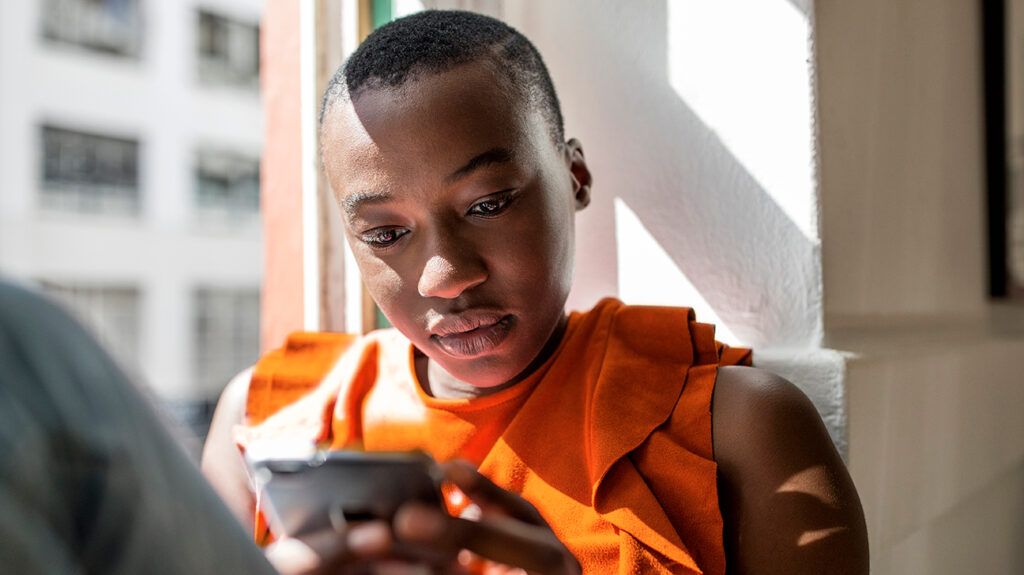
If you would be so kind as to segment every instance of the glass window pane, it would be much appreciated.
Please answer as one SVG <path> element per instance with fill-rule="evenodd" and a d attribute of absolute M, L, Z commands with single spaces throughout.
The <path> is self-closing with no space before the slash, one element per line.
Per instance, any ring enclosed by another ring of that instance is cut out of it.
<path fill-rule="evenodd" d="M 201 83 L 209 85 L 221 85 L 255 89 L 258 85 L 259 65 L 259 29 L 256 23 L 244 22 L 201 9 L 198 14 L 199 33 L 197 34 L 198 76 Z"/>
<path fill-rule="evenodd" d="M 260 169 L 259 160 L 253 157 L 221 150 L 202 149 L 197 152 L 195 165 L 196 205 L 201 221 L 205 223 L 223 223 L 235 225 L 255 222 L 259 212 Z"/>
<path fill-rule="evenodd" d="M 141 14 L 138 0 L 44 0 L 40 10 L 42 36 L 46 39 L 55 42 L 71 44 L 97 51 L 126 56 L 135 56 L 139 54 L 141 33 Z"/>
<path fill-rule="evenodd" d="M 49 126 L 42 126 L 42 163 L 41 202 L 43 207 L 64 211 L 121 215 L 138 214 L 140 205 L 138 156 L 139 144 L 134 140 L 87 133 Z"/>
<path fill-rule="evenodd" d="M 257 288 L 246 289 L 207 288 L 196 289 L 194 296 L 194 342 L 195 374 L 197 382 L 203 389 L 209 389 L 214 394 L 218 393 L 229 380 L 240 371 L 252 365 L 258 357 L 259 345 L 259 292 Z"/>

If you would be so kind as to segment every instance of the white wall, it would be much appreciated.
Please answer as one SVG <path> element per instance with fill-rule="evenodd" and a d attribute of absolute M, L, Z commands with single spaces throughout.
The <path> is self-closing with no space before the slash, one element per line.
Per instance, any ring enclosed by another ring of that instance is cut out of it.
<path fill-rule="evenodd" d="M 731 34 L 712 0 L 661 2 L 566 2 L 550 3 L 506 2 L 506 17 L 537 44 L 553 75 L 567 121 L 567 135 L 579 137 L 595 176 L 594 204 L 579 216 L 577 286 L 570 303 L 584 308 L 603 295 L 617 292 L 620 285 L 618 267 L 608 265 L 609 254 L 617 254 L 618 261 L 645 257 L 641 252 L 620 253 L 615 232 L 615 198 L 628 206 L 721 319 L 742 341 L 762 347 L 802 347 L 816 345 L 820 337 L 819 271 L 812 180 L 809 33 L 806 18 L 786 0 L 731 0 L 730 10 L 766 4 L 779 8 L 766 11 L 778 20 L 798 23 L 787 30 L 763 34 L 765 40 L 787 40 L 798 48 L 750 63 L 752 67 L 769 68 L 763 75 L 780 74 L 770 84 L 715 81 L 706 62 L 699 66 L 688 50 L 692 29 L 714 28 L 719 45 L 706 48 L 701 57 L 712 62 L 738 62 L 756 50 L 751 41 L 740 55 L 733 48 L 746 30 Z M 782 111 L 801 145 L 781 156 L 756 138 L 778 111 L 772 103 L 788 95 L 798 105 Z M 747 88 L 725 103 L 759 124 L 728 123 L 722 104 L 708 106 L 733 88 Z M 793 196 L 795 216 L 781 207 L 776 197 Z M 778 164 L 762 171 L 767 184 L 752 173 L 751 166 L 763 168 L 777 158 Z M 736 70 L 737 77 L 750 70 Z"/>
<path fill-rule="evenodd" d="M 1024 569 L 1024 384 L 1017 361 L 1024 355 L 1024 313 L 988 303 L 985 293 L 984 167 L 980 3 L 961 0 L 861 0 L 857 2 L 817 2 L 816 20 L 826 341 L 832 347 L 857 353 L 848 365 L 849 463 L 867 513 L 874 574 L 1023 573 Z"/>
<path fill-rule="evenodd" d="M 131 283 L 141 288 L 140 362 L 146 379 L 162 397 L 173 399 L 212 398 L 219 390 L 199 389 L 193 381 L 191 345 L 194 339 L 191 292 L 196 285 L 251 288 L 259 285 L 262 267 L 258 221 L 241 230 L 220 230 L 198 226 L 193 217 L 193 159 L 198 145 L 213 145 L 258 155 L 262 146 L 262 113 L 258 95 L 235 90 L 199 87 L 195 70 L 196 9 L 201 5 L 256 21 L 262 11 L 262 0 L 143 1 L 143 50 L 138 60 L 96 55 L 77 48 L 51 45 L 39 38 L 38 2 L 0 2 L 0 274 L 72 282 Z M 39 125 L 43 122 L 139 139 L 143 213 L 138 218 L 121 219 L 49 213 L 37 209 L 40 157 Z"/>
<path fill-rule="evenodd" d="M 866 317 L 950 315 L 977 316 L 985 311 L 985 242 L 983 230 L 984 173 L 980 25 L 977 3 L 961 0 L 869 0 L 853 3 L 819 2 L 817 7 L 818 61 L 821 127 L 825 304 L 829 321 L 840 324 Z"/>
<path fill-rule="evenodd" d="M 821 266 L 814 151 L 812 29 L 806 5 L 785 0 L 649 0 L 638 2 L 579 0 L 544 3 L 505 0 L 503 17 L 537 44 L 553 76 L 566 119 L 567 136 L 579 138 L 595 178 L 593 204 L 578 216 L 576 282 L 568 306 L 586 309 L 602 296 L 617 295 L 626 302 L 694 306 L 700 320 L 719 324 L 722 340 L 755 346 L 755 361 L 793 380 L 812 397 L 841 447 L 845 428 L 842 381 L 843 359 L 822 346 Z M 735 13 L 750 15 L 738 22 Z"/>
<path fill-rule="evenodd" d="M 975 573 L 1007 574 L 1024 572 L 1024 416 L 1024 389 L 1016 359 L 1024 353 L 1024 340 L 966 334 L 958 328 L 947 330 L 932 329 L 931 336 L 939 341 L 924 342 L 920 333 L 855 333 L 848 344 L 863 349 L 861 358 L 850 363 L 848 371 L 850 466 L 866 511 L 872 554 L 873 573 L 893 575 Z M 866 348 L 863 339 L 871 339 L 873 348 Z"/>

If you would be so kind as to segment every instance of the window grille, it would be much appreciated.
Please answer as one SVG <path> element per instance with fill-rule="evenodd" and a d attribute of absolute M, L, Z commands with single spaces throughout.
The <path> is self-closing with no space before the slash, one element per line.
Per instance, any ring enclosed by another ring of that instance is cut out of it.
<path fill-rule="evenodd" d="M 195 330 L 194 344 L 195 372 L 197 384 L 215 396 L 233 376 L 243 369 L 253 364 L 258 357 L 259 347 L 259 293 L 257 289 L 203 288 L 196 289 L 194 296 Z"/>
<path fill-rule="evenodd" d="M 254 89 L 258 88 L 259 62 L 259 29 L 257 24 L 237 20 L 201 9 L 198 14 L 198 73 L 200 82 L 209 85 L 224 85 Z"/>
<path fill-rule="evenodd" d="M 196 205 L 201 221 L 215 220 L 233 224 L 255 221 L 259 211 L 259 163 L 257 159 L 238 154 L 211 150 L 201 150 L 197 153 L 195 170 L 196 190 Z"/>
<path fill-rule="evenodd" d="M 41 31 L 43 38 L 50 41 L 70 44 L 101 52 L 125 56 L 136 56 L 140 53 L 141 23 L 139 0 L 44 0 L 41 7 Z"/>
<path fill-rule="evenodd" d="M 64 211 L 121 215 L 136 215 L 140 209 L 138 153 L 140 144 L 133 140 L 75 131 L 49 126 L 42 126 L 42 205 L 46 208 Z"/>

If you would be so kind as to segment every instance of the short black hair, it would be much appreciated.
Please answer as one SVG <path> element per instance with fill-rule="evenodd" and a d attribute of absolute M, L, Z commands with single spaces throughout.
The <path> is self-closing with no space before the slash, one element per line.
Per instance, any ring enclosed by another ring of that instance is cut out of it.
<path fill-rule="evenodd" d="M 517 30 L 494 18 L 466 11 L 426 10 L 393 21 L 372 32 L 334 75 L 326 88 L 321 107 L 320 122 L 338 98 L 354 98 L 366 90 L 397 88 L 420 74 L 445 72 L 459 65 L 489 58 L 494 60 L 508 77 L 513 88 L 522 91 L 521 96 L 527 98 L 530 105 L 537 105 L 549 127 L 553 140 L 560 143 L 564 138 L 564 122 L 555 88 L 541 56 L 533 44 Z"/>

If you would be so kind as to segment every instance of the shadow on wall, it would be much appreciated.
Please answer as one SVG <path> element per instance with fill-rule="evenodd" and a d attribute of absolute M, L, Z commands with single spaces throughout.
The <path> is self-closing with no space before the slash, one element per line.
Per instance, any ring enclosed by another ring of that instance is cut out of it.
<path fill-rule="evenodd" d="M 577 289 L 569 305 L 586 308 L 597 296 L 619 291 L 624 258 L 644 260 L 644 253 L 626 253 L 635 242 L 616 236 L 616 197 L 622 201 L 722 322 L 743 343 L 760 348 L 806 349 L 821 344 L 820 262 L 816 226 L 801 227 L 782 207 L 740 160 L 729 145 L 743 145 L 739 140 L 725 142 L 680 95 L 673 82 L 668 7 L 665 1 L 637 5 L 608 2 L 597 8 L 579 0 L 546 4 L 541 10 L 522 13 L 523 23 L 510 18 L 539 44 L 561 91 L 569 133 L 580 138 L 595 175 L 594 204 L 578 219 Z M 764 116 L 765 121 L 743 127 L 753 135 L 772 126 L 770 102 L 754 89 L 731 100 L 748 108 L 740 111 L 744 117 Z M 804 157 L 784 152 L 777 157 L 794 164 L 780 169 L 809 174 L 801 201 L 814 210 L 813 160 L 808 140 Z M 792 77 L 778 78 L 784 91 L 801 92 L 809 103 L 810 78 L 807 70 L 804 83 L 794 85 Z M 664 273 L 648 268 L 647 277 L 636 283 L 652 285 L 664 281 Z M 810 135 L 812 112 L 808 104 L 802 126 L 793 127 Z M 608 254 L 617 254 L 618 267 L 608 266 Z M 702 57 L 714 62 L 714 45 Z M 742 48 L 756 52 L 760 47 L 752 42 Z M 688 304 L 681 299 L 654 303 Z M 632 268 L 631 274 L 643 271 L 644 264 Z M 739 73 L 722 68 L 717 74 Z M 571 30 L 557 23 L 573 22 Z M 635 303 L 638 298 L 619 293 Z"/>

